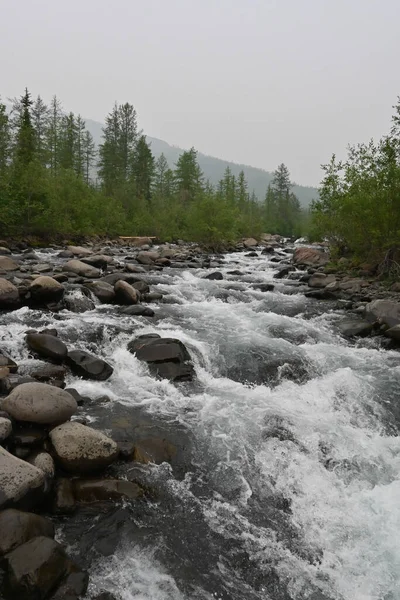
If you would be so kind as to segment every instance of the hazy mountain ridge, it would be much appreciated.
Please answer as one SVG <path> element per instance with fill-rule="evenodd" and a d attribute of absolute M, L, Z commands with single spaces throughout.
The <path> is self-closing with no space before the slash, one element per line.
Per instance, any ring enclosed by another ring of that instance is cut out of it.
<path fill-rule="evenodd" d="M 206 155 L 198 151 L 198 162 L 206 177 L 215 185 L 223 176 L 225 170 L 228 166 L 236 177 L 243 169 L 248 183 L 250 192 L 254 190 L 259 200 L 263 200 L 268 186 L 272 179 L 273 173 L 254 167 L 247 165 L 239 164 L 222 159 Z M 151 144 L 151 148 L 154 155 L 157 159 L 163 152 L 171 168 L 176 162 L 184 149 L 171 145 L 160 139 L 147 136 L 147 140 Z M 307 207 L 313 199 L 318 198 L 318 193 L 317 188 L 298 185 L 296 184 L 293 189 L 302 206 Z M 85 119 L 86 126 L 92 135 L 96 144 L 101 143 L 103 125 L 96 121 L 89 119 Z"/>

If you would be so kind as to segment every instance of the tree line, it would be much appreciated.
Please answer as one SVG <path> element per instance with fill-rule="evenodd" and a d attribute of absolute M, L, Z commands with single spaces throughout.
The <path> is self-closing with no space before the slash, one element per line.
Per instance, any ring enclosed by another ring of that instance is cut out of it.
<path fill-rule="evenodd" d="M 314 203 L 312 208 L 314 237 L 327 238 L 338 255 L 350 255 L 375 267 L 383 273 L 395 269 L 399 272 L 400 248 L 400 97 L 393 113 L 391 131 L 377 142 L 372 141 L 354 146 L 349 148 L 346 160 L 338 161 L 334 154 L 329 164 L 323 166 L 324 176 L 321 184 L 319 201 Z"/>
<path fill-rule="evenodd" d="M 0 234 L 5 235 L 42 235 L 61 234 L 67 236 L 99 234 L 112 235 L 154 235 L 166 240 L 179 238 L 204 242 L 235 240 L 242 236 L 259 235 L 264 231 L 290 236 L 301 235 L 304 219 L 298 199 L 293 193 L 288 169 L 283 163 L 278 167 L 262 203 L 249 188 L 243 171 L 236 178 L 228 167 L 216 187 L 207 181 L 199 166 L 195 148 L 184 151 L 172 169 L 163 154 L 156 160 L 144 134 L 139 128 L 136 111 L 130 103 L 116 104 L 106 118 L 101 144 L 97 148 L 82 116 L 64 112 L 60 102 L 55 96 L 47 106 L 39 95 L 35 100 L 26 89 L 21 97 L 12 101 L 11 111 L 0 101 Z"/>

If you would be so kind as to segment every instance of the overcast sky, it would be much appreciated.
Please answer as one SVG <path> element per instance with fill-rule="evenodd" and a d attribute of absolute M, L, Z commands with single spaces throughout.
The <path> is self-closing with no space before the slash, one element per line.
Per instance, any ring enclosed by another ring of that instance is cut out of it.
<path fill-rule="evenodd" d="M 400 93 L 400 0 L 14 0 L 0 0 L 0 93 L 3 98 L 21 94 L 25 86 L 35 95 L 39 93 L 48 101 L 54 93 L 60 97 L 66 110 L 77 112 L 88 118 L 103 121 L 115 101 L 133 103 L 138 113 L 141 127 L 150 135 L 183 147 L 195 146 L 198 150 L 215 156 L 272 170 L 281 162 L 287 163 L 295 182 L 316 185 L 320 179 L 320 166 L 334 152 L 342 156 L 347 144 L 378 137 L 388 130 L 392 107 Z"/>

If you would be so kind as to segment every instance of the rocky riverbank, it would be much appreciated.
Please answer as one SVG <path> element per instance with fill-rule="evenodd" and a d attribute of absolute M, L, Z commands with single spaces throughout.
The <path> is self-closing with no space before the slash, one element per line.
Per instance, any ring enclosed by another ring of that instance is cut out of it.
<path fill-rule="evenodd" d="M 100 416 L 102 405 L 107 406 L 109 399 L 84 396 L 64 383 L 72 376 L 91 382 L 103 382 L 112 377 L 115 365 L 103 356 L 80 348 L 78 331 L 76 346 L 66 343 L 56 328 L 38 327 L 25 330 L 21 341 L 29 356 L 22 373 L 16 360 L 5 350 L 0 351 L 0 512 L 0 588 L 4 598 L 76 600 L 87 592 L 89 563 L 81 564 L 70 558 L 61 541 L 54 539 L 54 525 L 82 510 L 98 514 L 116 503 L 131 502 L 143 505 L 157 497 L 157 485 L 149 486 L 144 472 L 154 464 L 169 463 L 177 477 L 183 477 L 191 460 L 189 436 L 176 425 L 170 430 L 136 410 L 110 420 L 108 415 Z M 155 318 L 154 303 L 168 302 L 161 292 L 153 290 L 149 280 L 165 269 L 192 270 L 207 269 L 206 279 L 218 283 L 226 277 L 220 270 L 225 261 L 222 255 L 210 254 L 194 244 L 166 244 L 153 247 L 150 239 L 140 239 L 135 246 L 109 242 L 98 245 L 58 247 L 43 252 L 19 245 L 0 245 L 0 311 L 28 310 L 38 315 L 57 315 L 67 311 L 78 314 L 93 311 L 97 305 L 111 306 L 121 316 L 151 320 Z M 278 236 L 266 236 L 261 240 L 248 239 L 230 249 L 255 258 L 264 255 L 277 267 L 274 279 L 291 282 L 309 298 L 333 301 L 352 313 L 338 326 L 344 336 L 383 335 L 395 343 L 400 339 L 400 293 L 394 288 L 387 290 L 379 280 L 362 276 L 355 278 L 329 266 L 329 255 L 323 248 L 286 245 Z M 179 385 L 197 385 L 194 358 L 183 341 L 161 332 L 132 335 L 125 348 L 148 367 L 150 376 Z M 273 282 L 253 284 L 260 293 L 273 291 Z M 109 593 L 100 591 L 96 600 L 113 600 Z M 91 423 L 91 409 L 96 404 L 96 420 Z"/>

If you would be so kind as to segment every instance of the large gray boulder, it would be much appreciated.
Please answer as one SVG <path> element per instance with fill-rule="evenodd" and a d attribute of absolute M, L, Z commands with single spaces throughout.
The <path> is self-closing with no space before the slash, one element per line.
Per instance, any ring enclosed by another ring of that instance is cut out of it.
<path fill-rule="evenodd" d="M 56 303 L 61 300 L 64 294 L 64 288 L 61 283 L 49 276 L 39 276 L 30 284 L 29 291 L 32 303 L 37 304 Z"/>
<path fill-rule="evenodd" d="M 68 352 L 67 346 L 60 340 L 56 336 L 45 334 L 29 333 L 26 337 L 26 341 L 29 348 L 40 356 L 46 358 L 48 358 L 57 362 L 62 362 L 66 359 Z"/>
<path fill-rule="evenodd" d="M 67 251 L 71 253 L 76 256 L 90 256 L 94 253 L 93 252 L 92 250 L 86 247 L 71 245 L 67 246 Z"/>
<path fill-rule="evenodd" d="M 315 273 L 309 278 L 308 283 L 309 287 L 316 288 L 324 288 L 331 284 L 335 283 L 336 279 L 334 275 L 327 275 L 323 273 Z"/>
<path fill-rule="evenodd" d="M 0 309 L 13 309 L 18 307 L 20 303 L 20 299 L 19 294 L 17 287 L 7 280 L 3 278 L 0 278 Z"/>
<path fill-rule="evenodd" d="M 43 472 L 35 467 L 26 462 L 15 457 L 0 446 L 0 510 L 6 508 L 16 506 L 22 508 L 28 509 L 34 506 L 42 497 L 45 485 L 45 476 Z"/>
<path fill-rule="evenodd" d="M 81 424 L 73 422 L 68 422 L 55 428 L 50 432 L 50 436 L 57 462 L 66 470 L 76 472 L 91 472 L 103 469 L 115 461 L 118 456 L 119 452 L 117 444 L 110 438 L 101 432 Z"/>
<path fill-rule="evenodd" d="M 86 264 L 79 260 L 74 259 L 69 261 L 63 265 L 62 270 L 68 272 L 73 273 L 80 276 L 90 278 L 98 278 L 100 275 L 100 270 L 90 265 Z"/>
<path fill-rule="evenodd" d="M 73 373 L 86 379 L 90 379 L 103 381 L 109 378 L 113 374 L 113 369 L 107 362 L 88 353 L 82 350 L 72 350 L 68 352 L 67 363 L 70 367 Z"/>
<path fill-rule="evenodd" d="M 54 598 L 53 593 L 65 581 L 67 577 L 75 573 L 82 572 L 76 564 L 72 562 L 61 545 L 51 538 L 43 536 L 38 536 L 19 546 L 4 557 L 4 568 L 5 574 L 3 586 L 7 600 L 44 600 L 50 597 Z M 87 586 L 87 576 L 85 577 L 86 585 L 82 586 L 75 598 L 85 593 Z M 70 600 L 75 596 L 69 596 Z"/>
<path fill-rule="evenodd" d="M 399 324 L 400 324 L 400 303 L 388 300 L 378 299 L 367 304 L 365 308 L 365 319 L 371 323 L 384 324 L 391 328 Z"/>
<path fill-rule="evenodd" d="M 293 257 L 293 261 L 295 265 L 318 266 L 322 266 L 328 263 L 330 258 L 329 253 L 319 250 L 315 248 L 303 247 L 298 247 L 295 251 Z"/>
<path fill-rule="evenodd" d="M 54 526 L 52 522 L 41 516 L 28 512 L 24 512 L 14 509 L 6 509 L 0 513 L 0 529 L 1 533 L 0 540 L 0 556 L 3 556 L 22 544 L 37 536 L 45 536 L 50 538 L 54 538 Z"/>
<path fill-rule="evenodd" d="M 46 425 L 49 424 L 58 424 L 67 421 L 77 410 L 77 404 L 75 399 L 67 392 L 59 388 L 43 383 L 24 383 L 18 386 L 4 399 L 0 403 L 0 409 L 5 411 L 16 420 Z"/>
<path fill-rule="evenodd" d="M 115 283 L 114 288 L 116 299 L 120 304 L 133 305 L 138 303 L 140 296 L 139 291 L 133 287 L 127 282 L 122 280 L 120 280 Z"/>

